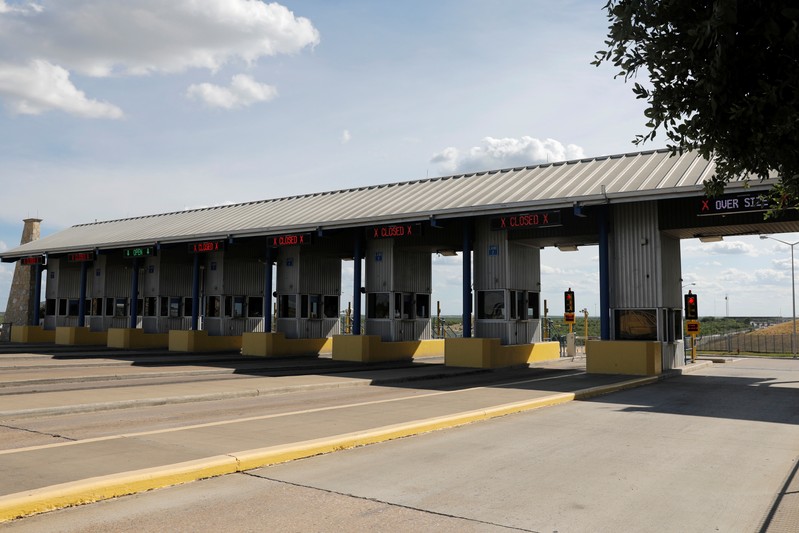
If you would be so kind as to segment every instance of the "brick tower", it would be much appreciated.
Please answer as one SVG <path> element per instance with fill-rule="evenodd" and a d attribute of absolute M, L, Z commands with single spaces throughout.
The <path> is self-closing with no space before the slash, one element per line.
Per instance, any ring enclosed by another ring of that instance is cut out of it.
<path fill-rule="evenodd" d="M 31 325 L 33 319 L 34 303 L 34 287 L 36 270 L 34 266 L 24 265 L 17 261 L 15 269 L 5 315 L 4 322 L 19 326 Z M 25 220 L 20 245 L 39 239 L 41 219 L 30 218 Z"/>

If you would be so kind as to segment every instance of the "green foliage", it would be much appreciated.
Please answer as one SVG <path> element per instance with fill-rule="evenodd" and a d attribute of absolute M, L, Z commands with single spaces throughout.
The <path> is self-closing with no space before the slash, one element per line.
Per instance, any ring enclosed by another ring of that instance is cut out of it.
<path fill-rule="evenodd" d="M 593 64 L 611 63 L 620 70 L 617 76 L 629 80 L 644 72 L 650 77 L 648 83 L 634 82 L 633 91 L 637 98 L 646 100 L 647 133 L 636 136 L 636 145 L 654 139 L 659 131 L 664 131 L 673 153 L 691 150 L 716 161 L 716 175 L 706 183 L 706 192 L 712 196 L 720 194 L 729 181 L 740 176 L 763 180 L 776 174 L 780 180 L 771 193 L 775 213 L 782 209 L 799 205 L 799 5 L 793 0 L 609 0 L 605 6 L 610 24 L 606 49 L 597 52 Z"/>

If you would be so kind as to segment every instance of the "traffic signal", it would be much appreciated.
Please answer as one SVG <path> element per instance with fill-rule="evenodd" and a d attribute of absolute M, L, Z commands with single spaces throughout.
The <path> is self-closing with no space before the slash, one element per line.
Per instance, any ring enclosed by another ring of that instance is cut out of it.
<path fill-rule="evenodd" d="M 564 292 L 564 305 L 565 313 L 575 313 L 575 309 L 574 292 L 570 289 Z"/>
<path fill-rule="evenodd" d="M 696 294 L 692 294 L 690 290 L 688 294 L 684 295 L 685 313 L 685 318 L 688 320 L 698 320 L 698 298 Z"/>

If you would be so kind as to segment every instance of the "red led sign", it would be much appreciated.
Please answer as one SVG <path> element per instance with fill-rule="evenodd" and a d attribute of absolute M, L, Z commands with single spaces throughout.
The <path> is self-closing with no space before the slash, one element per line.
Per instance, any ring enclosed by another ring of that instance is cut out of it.
<path fill-rule="evenodd" d="M 224 250 L 224 241 L 200 241 L 202 242 L 189 243 L 188 248 L 189 253 L 204 253 Z"/>
<path fill-rule="evenodd" d="M 43 256 L 33 256 L 29 257 L 24 257 L 19 261 L 23 265 L 30 265 L 43 264 L 44 260 Z"/>
<path fill-rule="evenodd" d="M 275 236 L 269 236 L 268 241 L 270 246 L 275 247 L 309 244 L 312 236 L 311 233 L 303 233 L 299 234 L 287 234 Z"/>
<path fill-rule="evenodd" d="M 79 252 L 73 253 L 68 254 L 68 262 L 89 262 L 94 260 L 94 252 Z"/>
<path fill-rule="evenodd" d="M 391 238 L 402 238 L 422 235 L 422 227 L 421 223 L 412 223 L 408 224 L 400 224 L 377 226 L 370 227 L 367 229 L 367 233 L 372 239 Z"/>
<path fill-rule="evenodd" d="M 558 210 L 534 212 L 520 214 L 503 216 L 492 218 L 490 222 L 492 230 L 533 228 L 559 226 L 561 225 L 561 212 Z"/>

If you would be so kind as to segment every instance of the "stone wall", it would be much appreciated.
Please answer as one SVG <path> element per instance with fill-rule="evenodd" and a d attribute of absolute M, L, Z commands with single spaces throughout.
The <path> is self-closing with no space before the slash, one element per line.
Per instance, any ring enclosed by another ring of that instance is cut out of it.
<path fill-rule="evenodd" d="M 36 267 L 21 264 L 17 261 L 15 269 L 5 314 L 4 322 L 20 326 L 25 325 L 32 325 L 34 310 L 34 288 Z M 39 239 L 41 219 L 25 219 L 20 245 Z"/>

